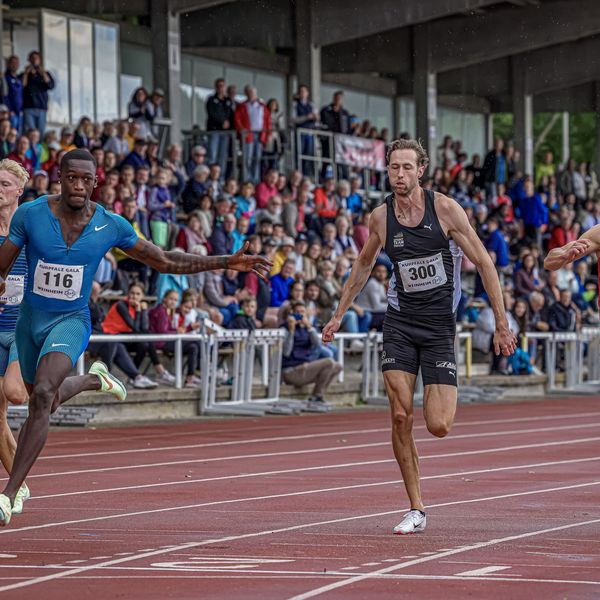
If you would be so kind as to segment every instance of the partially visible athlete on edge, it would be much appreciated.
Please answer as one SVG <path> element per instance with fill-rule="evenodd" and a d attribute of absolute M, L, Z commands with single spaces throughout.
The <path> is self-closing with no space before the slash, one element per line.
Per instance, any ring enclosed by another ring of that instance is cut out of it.
<path fill-rule="evenodd" d="M 8 404 L 24 405 L 29 397 L 23 381 L 18 360 L 15 336 L 15 331 L 19 310 L 19 306 L 22 301 L 27 277 L 27 264 L 23 250 L 17 258 L 8 278 L 6 292 L 0 300 L 3 304 L 0 314 L 0 461 L 9 475 L 11 473 L 17 444 L 7 421 Z M 18 163 L 9 159 L 0 160 L 0 245 L 8 234 L 10 222 L 18 206 L 18 201 L 29 178 L 28 172 Z M 27 485 L 23 482 L 16 496 L 13 511 L 16 515 L 22 512 L 23 502 L 31 496 Z"/>
<path fill-rule="evenodd" d="M 247 272 L 252 271 L 265 279 L 272 265 L 265 257 L 244 255 L 250 244 L 231 256 L 202 256 L 166 251 L 139 237 L 129 222 L 90 200 L 94 188 L 97 184 L 95 159 L 88 151 L 77 149 L 66 153 L 61 160 L 60 171 L 61 193 L 53 196 L 43 196 L 18 208 L 12 220 L 8 237 L 0 247 L 0 276 L 5 279 L 21 250 L 25 245 L 29 278 L 17 323 L 16 336 L 22 374 L 29 393 L 29 415 L 20 433 L 12 471 L 8 482 L 0 498 L 0 526 L 7 525 L 11 517 L 15 496 L 41 451 L 47 438 L 50 413 L 71 397 L 85 390 L 103 390 L 124 400 L 126 391 L 122 383 L 109 373 L 105 365 L 99 361 L 93 364 L 88 375 L 68 377 L 78 357 L 87 346 L 91 330 L 88 302 L 94 275 L 101 259 L 111 247 L 120 248 L 132 258 L 164 273 L 189 274 L 214 269 L 229 269 Z"/>
<path fill-rule="evenodd" d="M 388 148 L 388 176 L 393 193 L 387 197 L 385 203 L 374 210 L 369 218 L 369 237 L 353 267 L 333 317 L 323 330 L 323 341 L 332 341 L 344 315 L 370 275 L 382 247 L 394 265 L 388 292 L 389 303 L 383 327 L 382 371 L 391 408 L 393 448 L 411 504 L 411 509 L 394 529 L 396 535 L 422 532 L 426 526 L 425 508 L 421 496 L 418 457 L 412 433 L 413 419 L 413 399 L 416 377 L 420 366 L 424 385 L 424 416 L 428 431 L 438 437 L 445 437 L 453 424 L 457 401 L 456 363 L 454 345 L 456 327 L 455 318 L 460 286 L 460 266 L 462 251 L 476 266 L 481 276 L 495 316 L 496 328 L 493 340 L 496 353 L 511 354 L 516 346 L 516 339 L 509 329 L 503 303 L 501 286 L 494 265 L 459 204 L 447 196 L 424 189 L 418 184 L 428 164 L 428 155 L 417 140 L 396 140 Z"/>

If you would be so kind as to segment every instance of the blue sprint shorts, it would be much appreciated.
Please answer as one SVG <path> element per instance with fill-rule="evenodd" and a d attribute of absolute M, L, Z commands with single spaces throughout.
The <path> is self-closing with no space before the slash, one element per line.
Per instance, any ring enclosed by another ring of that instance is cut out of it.
<path fill-rule="evenodd" d="M 43 311 L 31 307 L 25 300 L 21 305 L 16 327 L 16 338 L 21 371 L 24 382 L 33 384 L 39 362 L 44 355 L 53 352 L 60 352 L 66 354 L 71 360 L 74 367 L 77 360 L 87 347 L 91 333 L 91 321 L 88 307 L 74 312 L 62 313 Z"/>
<path fill-rule="evenodd" d="M 4 377 L 9 364 L 19 359 L 18 356 L 15 338 L 15 331 L 2 331 L 0 334 L 0 377 Z"/>

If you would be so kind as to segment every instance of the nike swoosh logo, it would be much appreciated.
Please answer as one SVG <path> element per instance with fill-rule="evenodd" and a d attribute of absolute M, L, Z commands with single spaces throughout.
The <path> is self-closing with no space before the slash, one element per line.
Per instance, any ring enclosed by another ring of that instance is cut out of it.
<path fill-rule="evenodd" d="M 103 229 L 109 225 L 107 224 L 104 225 L 99 227 L 97 226 L 95 226 L 94 230 L 97 232 Z"/>
<path fill-rule="evenodd" d="M 107 391 L 112 390 L 113 386 L 112 382 L 107 378 L 103 375 L 99 375 L 99 376 L 108 386 L 108 387 Z"/>
<path fill-rule="evenodd" d="M 59 346 L 68 347 L 69 345 L 70 344 L 59 343 L 53 343 L 52 342 L 51 347 L 61 347 Z"/>

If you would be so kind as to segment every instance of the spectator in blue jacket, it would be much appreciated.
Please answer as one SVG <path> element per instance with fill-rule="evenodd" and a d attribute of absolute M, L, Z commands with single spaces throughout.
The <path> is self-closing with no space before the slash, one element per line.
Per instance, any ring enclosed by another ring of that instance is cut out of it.
<path fill-rule="evenodd" d="M 504 268 L 510 264 L 508 243 L 499 229 L 498 221 L 494 218 L 488 218 L 487 222 L 488 236 L 485 246 L 488 251 L 493 251 L 496 257 L 496 265 L 500 268 Z"/>
<path fill-rule="evenodd" d="M 271 278 L 271 307 L 280 307 L 289 297 L 290 286 L 295 282 L 293 275 L 295 271 L 295 261 L 292 259 L 288 259 L 284 263 L 280 272 Z"/>
<path fill-rule="evenodd" d="M 143 166 L 150 168 L 150 164 L 146 156 L 147 152 L 148 144 L 146 140 L 142 138 L 139 138 L 135 140 L 133 149 L 125 158 L 121 163 L 120 169 L 127 165 L 131 165 L 136 170 Z"/>
<path fill-rule="evenodd" d="M 539 194 L 535 192 L 533 181 L 529 178 L 524 184 L 522 197 L 519 200 L 519 212 L 525 228 L 525 235 L 537 243 L 540 248 L 542 245 L 542 226 L 548 224 L 548 210 Z"/>
<path fill-rule="evenodd" d="M 228 255 L 232 254 L 235 241 L 233 233 L 236 227 L 237 222 L 235 216 L 228 212 L 223 218 L 222 222 L 216 224 L 209 240 L 212 250 L 211 254 L 217 256 Z"/>
<path fill-rule="evenodd" d="M 54 88 L 55 84 L 51 74 L 44 69 L 42 62 L 41 53 L 34 51 L 29 54 L 29 63 L 21 76 L 23 91 L 23 127 L 25 130 L 34 129 L 38 129 L 42 137 L 44 136 L 48 106 L 48 91 Z"/>
<path fill-rule="evenodd" d="M 7 60 L 7 68 L 4 75 L 6 83 L 6 94 L 3 99 L 10 112 L 10 117 L 11 127 L 17 130 L 19 134 L 21 131 L 21 121 L 23 106 L 23 85 L 20 76 L 18 75 L 19 65 L 19 58 L 13 54 Z"/>

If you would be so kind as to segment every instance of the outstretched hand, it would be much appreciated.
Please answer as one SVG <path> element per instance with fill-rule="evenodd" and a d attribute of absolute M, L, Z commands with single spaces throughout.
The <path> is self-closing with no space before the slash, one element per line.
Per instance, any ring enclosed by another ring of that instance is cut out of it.
<path fill-rule="evenodd" d="M 516 338 L 512 331 L 508 328 L 496 329 L 493 338 L 494 351 L 496 355 L 510 356 L 515 352 L 517 344 Z"/>
<path fill-rule="evenodd" d="M 574 241 L 569 244 L 564 248 L 565 252 L 564 256 L 566 261 L 565 264 L 570 263 L 585 255 L 589 250 L 591 246 L 591 243 L 589 239 L 582 238 Z"/>
<path fill-rule="evenodd" d="M 322 334 L 322 339 L 324 343 L 331 342 L 334 340 L 335 334 L 339 329 L 341 325 L 341 320 L 333 316 L 323 329 Z"/>
<path fill-rule="evenodd" d="M 253 272 L 261 278 L 266 281 L 273 264 L 270 260 L 262 256 L 245 254 L 251 245 L 246 241 L 243 247 L 238 251 L 227 259 L 227 268 L 230 269 L 242 272 Z"/>

